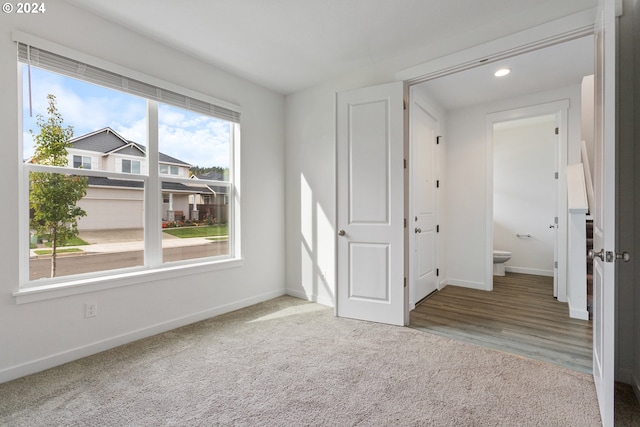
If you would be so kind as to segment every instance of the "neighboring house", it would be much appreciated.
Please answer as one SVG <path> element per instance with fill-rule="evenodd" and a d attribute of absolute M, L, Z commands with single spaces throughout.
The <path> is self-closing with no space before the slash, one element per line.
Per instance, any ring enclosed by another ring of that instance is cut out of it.
<path fill-rule="evenodd" d="M 224 186 L 213 186 L 208 186 L 212 193 L 194 193 L 189 196 L 189 203 L 197 207 L 201 219 L 210 218 L 220 222 L 228 222 L 228 213 L 229 199 L 228 188 Z M 198 175 L 194 175 L 190 178 L 198 180 L 200 179 L 204 180 L 225 181 L 224 173 L 213 171 L 207 173 Z"/>
<path fill-rule="evenodd" d="M 88 214 L 79 220 L 78 227 L 82 230 L 120 229 L 143 228 L 143 217 L 144 201 L 143 182 L 134 179 L 126 180 L 103 177 L 89 177 L 89 185 L 86 196 L 78 203 Z M 72 147 L 68 149 L 69 165 L 78 168 L 144 175 L 148 173 L 148 165 L 145 146 L 125 139 L 109 127 L 75 138 L 71 141 Z M 216 191 L 206 185 L 188 186 L 179 183 L 162 182 L 163 213 L 163 221 L 172 221 L 176 219 L 200 219 L 197 207 L 190 204 L 194 202 L 201 203 L 210 199 L 214 203 Z M 190 164 L 159 152 L 159 171 L 161 176 L 189 177 Z"/>

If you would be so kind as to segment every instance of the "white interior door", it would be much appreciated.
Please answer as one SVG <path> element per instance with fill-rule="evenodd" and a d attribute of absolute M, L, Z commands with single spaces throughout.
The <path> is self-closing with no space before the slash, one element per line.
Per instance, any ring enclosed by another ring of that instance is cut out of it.
<path fill-rule="evenodd" d="M 409 262 L 412 298 L 412 304 L 415 304 L 437 289 L 437 184 L 437 122 L 425 107 L 419 101 L 413 100 L 411 106 L 411 119 L 410 123 L 411 135 L 411 214 L 408 220 L 410 246 L 409 250 L 411 255 Z"/>
<path fill-rule="evenodd" d="M 616 35 L 615 8 L 615 0 L 601 0 L 596 24 L 595 43 L 595 129 L 594 224 L 594 261 L 593 278 L 594 282 L 593 327 L 593 373 L 603 426 L 614 426 L 614 356 L 615 264 L 615 39 Z"/>
<path fill-rule="evenodd" d="M 405 324 L 404 246 L 404 139 L 403 81 L 389 84 L 337 93 L 337 225 L 337 316 L 398 325 Z"/>

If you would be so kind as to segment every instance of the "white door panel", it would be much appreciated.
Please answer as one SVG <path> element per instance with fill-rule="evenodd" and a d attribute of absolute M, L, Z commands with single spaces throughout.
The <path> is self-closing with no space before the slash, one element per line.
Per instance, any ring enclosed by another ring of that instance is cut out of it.
<path fill-rule="evenodd" d="M 437 231 L 437 201 L 436 197 L 437 179 L 437 156 L 436 152 L 437 122 L 420 102 L 416 100 L 411 104 L 411 185 L 412 207 L 410 237 L 410 262 L 412 302 L 416 303 L 437 289 Z"/>
<path fill-rule="evenodd" d="M 614 425 L 614 360 L 615 263 L 615 259 L 607 259 L 606 252 L 615 252 L 615 85 L 615 51 L 616 23 L 615 0 L 600 0 L 595 33 L 595 112 L 594 121 L 595 129 L 594 138 L 595 142 L 594 159 L 595 166 L 594 187 L 594 250 L 601 255 L 594 258 L 593 317 L 593 374 L 599 403 L 602 422 L 605 427 Z"/>
<path fill-rule="evenodd" d="M 339 230 L 337 245 L 337 315 L 339 316 L 399 325 L 404 325 L 404 214 L 403 193 L 404 189 L 403 146 L 403 82 L 337 93 L 337 226 Z"/>

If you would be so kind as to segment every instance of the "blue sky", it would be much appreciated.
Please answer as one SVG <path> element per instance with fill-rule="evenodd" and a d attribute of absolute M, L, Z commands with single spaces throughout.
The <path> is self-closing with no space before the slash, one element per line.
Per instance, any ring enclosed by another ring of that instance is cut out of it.
<path fill-rule="evenodd" d="M 73 126 L 75 138 L 109 126 L 124 138 L 146 145 L 146 101 L 141 98 L 31 67 L 31 93 L 33 117 L 29 117 L 29 99 L 27 69 L 26 64 L 23 68 L 23 135 L 24 157 L 28 158 L 33 152 L 33 139 L 29 129 L 38 134 L 39 130 L 35 117 L 40 114 L 46 117 L 47 95 L 52 94 L 56 96 L 58 109 L 67 125 Z M 230 126 L 228 122 L 166 105 L 161 104 L 159 110 L 159 119 L 160 151 L 166 154 L 196 166 L 209 167 L 214 166 L 229 167 L 230 133 Z"/>

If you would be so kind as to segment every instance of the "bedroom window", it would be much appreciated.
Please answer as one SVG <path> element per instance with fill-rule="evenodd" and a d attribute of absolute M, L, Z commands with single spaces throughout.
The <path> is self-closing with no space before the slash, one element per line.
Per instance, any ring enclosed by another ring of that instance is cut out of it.
<path fill-rule="evenodd" d="M 23 134 L 21 209 L 25 214 L 21 224 L 23 240 L 21 244 L 21 288 L 45 284 L 64 284 L 68 281 L 109 277 L 104 273 L 137 274 L 140 270 L 161 271 L 172 266 L 211 265 L 238 258 L 236 237 L 238 228 L 236 221 L 239 205 L 226 203 L 236 192 L 234 160 L 239 140 L 239 113 L 217 104 L 215 100 L 184 95 L 120 75 L 44 50 L 18 43 L 18 60 L 21 66 Z M 47 100 L 49 94 L 54 95 L 56 109 L 61 119 L 60 128 L 73 128 L 73 134 L 66 139 L 66 160 L 55 162 L 44 159 L 38 150 L 39 135 L 49 115 Z M 56 184 L 74 181 L 79 186 L 76 198 L 63 203 L 66 210 L 77 214 L 74 220 L 56 219 L 57 223 L 44 221 L 47 205 L 34 203 L 41 191 L 52 193 Z M 57 233 L 65 236 L 57 239 L 52 236 Z"/>
<path fill-rule="evenodd" d="M 170 165 L 167 173 L 173 178 L 162 177 L 162 190 L 169 193 L 169 203 L 163 206 L 162 213 L 164 232 L 172 236 L 190 236 L 191 245 L 186 245 L 183 238 L 178 246 L 175 239 L 162 239 L 163 262 L 179 261 L 216 256 L 226 256 L 230 255 L 229 236 L 229 206 L 224 205 L 224 199 L 232 187 L 229 177 L 232 140 L 232 123 L 228 121 L 169 105 L 160 103 L 158 111 L 159 131 L 159 151 L 162 155 L 161 161 L 184 162 L 180 166 Z M 179 169 L 185 172 L 179 174 Z"/>

